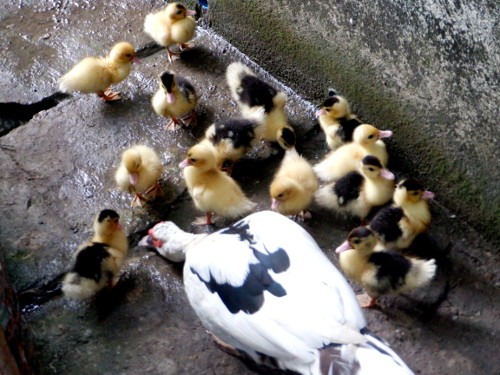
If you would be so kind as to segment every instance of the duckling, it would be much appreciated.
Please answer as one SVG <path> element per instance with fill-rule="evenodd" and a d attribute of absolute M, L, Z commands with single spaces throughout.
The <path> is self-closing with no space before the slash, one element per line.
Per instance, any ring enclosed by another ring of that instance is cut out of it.
<path fill-rule="evenodd" d="M 295 146 L 296 140 L 295 133 L 293 127 L 289 125 L 284 109 L 287 100 L 287 96 L 284 92 L 280 92 L 257 76 L 250 68 L 239 62 L 233 62 L 228 67 L 226 73 L 226 79 L 233 98 L 238 104 L 242 112 L 243 117 L 247 117 L 260 108 L 264 108 L 266 122 L 263 137 L 266 141 L 277 142 L 285 150 Z"/>
<path fill-rule="evenodd" d="M 264 118 L 264 110 L 254 112 L 251 117 L 247 119 L 243 118 L 235 118 L 216 122 L 207 128 L 203 142 L 207 142 L 215 148 L 217 167 L 231 175 L 234 164 L 253 148 L 262 137 L 265 125 Z"/>
<path fill-rule="evenodd" d="M 160 158 L 152 148 L 142 145 L 135 145 L 125 150 L 122 154 L 120 164 L 115 174 L 115 180 L 122 191 L 126 191 L 135 195 L 132 201 L 132 206 L 141 206 L 143 201 L 149 201 L 162 194 L 162 190 L 158 182 L 158 180 L 163 172 L 163 166 Z M 149 194 L 151 198 L 146 197 Z"/>
<path fill-rule="evenodd" d="M 196 14 L 196 11 L 188 10 L 182 3 L 171 3 L 164 9 L 155 13 L 151 13 L 146 16 L 144 24 L 144 31 L 149 35 L 160 45 L 166 48 L 169 61 L 172 62 L 172 57 L 181 53 L 172 51 L 168 47 L 174 44 L 178 44 L 181 50 L 194 47 L 194 44 L 186 43 L 193 38 L 196 27 L 196 22 L 192 16 Z"/>
<path fill-rule="evenodd" d="M 123 263 L 128 251 L 128 242 L 127 237 L 119 222 L 119 215 L 113 210 L 106 209 L 101 211 L 96 217 L 93 224 L 94 234 L 90 241 L 79 246 L 75 255 L 75 262 L 72 270 L 65 275 L 62 282 L 62 291 L 66 297 L 77 299 L 84 299 L 90 297 L 99 291 L 106 287 L 112 288 L 119 282 L 119 274 Z"/>
<path fill-rule="evenodd" d="M 228 218 L 236 218 L 249 212 L 257 205 L 248 199 L 235 181 L 229 176 L 217 168 L 215 154 L 213 148 L 206 144 L 197 144 L 188 151 L 187 158 L 178 165 L 183 171 L 184 177 L 187 187 L 196 207 L 201 211 L 205 213 L 206 218 L 197 218 L 193 224 L 196 225 L 206 225 L 213 224 L 212 217 L 214 214 Z"/>
<path fill-rule="evenodd" d="M 190 125 L 192 120 L 196 119 L 194 109 L 197 103 L 197 95 L 194 88 L 188 80 L 183 77 L 177 76 L 167 70 L 160 77 L 160 88 L 154 95 L 152 99 L 152 105 L 155 112 L 160 115 L 170 119 L 166 126 L 167 129 L 175 130 L 177 125 L 185 124 Z M 179 120 L 177 117 L 187 114 Z"/>
<path fill-rule="evenodd" d="M 338 95 L 334 95 L 327 98 L 323 103 L 320 109 L 315 113 L 321 127 L 325 134 L 328 147 L 332 150 L 334 150 L 344 143 L 351 142 L 354 130 L 357 126 L 363 124 L 356 116 L 352 114 L 347 100 L 343 97 Z"/>
<path fill-rule="evenodd" d="M 121 42 L 114 45 L 108 56 L 100 58 L 90 57 L 86 57 L 77 64 L 68 72 L 59 79 L 59 87 L 62 92 L 68 92 L 96 93 L 103 101 L 115 101 L 121 99 L 118 92 L 112 92 L 110 86 L 119 83 L 129 75 L 132 62 L 140 62 L 136 57 L 135 51 L 132 45 L 126 42 Z"/>
<path fill-rule="evenodd" d="M 435 196 L 432 192 L 425 190 L 420 183 L 413 179 L 407 179 L 398 183 L 393 195 L 394 205 L 385 207 L 378 212 L 369 223 L 370 227 L 384 246 L 397 249 L 404 249 L 410 246 L 417 235 L 425 231 L 429 226 L 431 219 L 430 211 L 427 199 L 431 199 Z"/>
<path fill-rule="evenodd" d="M 365 227 L 358 227 L 351 231 L 346 242 L 337 248 L 335 252 L 340 253 L 339 259 L 341 268 L 347 276 L 362 285 L 370 297 L 369 303 L 361 307 L 372 307 L 376 305 L 378 297 L 384 294 L 402 292 L 428 285 L 436 273 L 435 259 L 423 260 L 404 256 L 393 250 L 385 249 L 373 252 L 378 240 L 371 230 Z"/>
<path fill-rule="evenodd" d="M 331 182 L 340 178 L 348 173 L 357 169 L 360 160 L 367 155 L 374 155 L 379 159 L 383 166 L 386 166 L 388 161 L 388 154 L 384 142 L 380 139 L 392 136 L 392 131 L 382 131 L 371 125 L 367 124 L 362 124 L 355 128 L 353 135 L 353 142 L 346 144 L 331 152 L 319 163 L 314 166 L 314 170 L 320 180 L 327 182 Z"/>
<path fill-rule="evenodd" d="M 318 180 L 309 162 L 298 153 L 294 147 L 287 150 L 279 168 L 275 175 L 270 187 L 270 193 L 272 200 L 272 204 L 271 209 L 276 211 L 284 215 L 297 215 L 302 219 L 310 217 L 310 213 L 306 211 L 313 199 L 313 194 L 318 188 Z"/>
<path fill-rule="evenodd" d="M 350 172 L 335 182 L 324 186 L 317 191 L 315 195 L 316 202 L 321 206 L 341 212 L 346 212 L 358 217 L 361 219 L 361 224 L 364 225 L 367 216 L 373 207 L 380 206 L 390 201 L 393 195 L 394 189 L 394 174 L 383 167 L 379 159 L 372 155 L 366 155 L 359 164 L 358 170 Z"/>

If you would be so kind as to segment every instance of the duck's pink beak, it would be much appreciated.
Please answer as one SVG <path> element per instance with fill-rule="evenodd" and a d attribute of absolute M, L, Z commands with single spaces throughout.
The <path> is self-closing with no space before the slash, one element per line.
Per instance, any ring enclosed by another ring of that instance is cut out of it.
<path fill-rule="evenodd" d="M 279 200 L 273 198 L 272 200 L 271 209 L 275 211 L 276 211 L 278 207 L 282 202 Z"/>
<path fill-rule="evenodd" d="M 391 137 L 393 134 L 393 132 L 389 130 L 382 130 L 380 131 L 379 132 L 379 137 L 380 139 L 385 138 Z"/>
<path fill-rule="evenodd" d="M 173 104 L 175 102 L 175 98 L 173 93 L 171 93 L 167 92 L 166 97 L 167 101 L 169 104 Z"/>
<path fill-rule="evenodd" d="M 321 109 L 315 112 L 315 116 L 318 117 L 326 114 L 326 111 L 323 109 Z"/>
<path fill-rule="evenodd" d="M 187 158 L 179 164 L 179 168 L 184 169 L 185 167 L 190 166 L 192 165 L 190 161 Z"/>
<path fill-rule="evenodd" d="M 138 176 L 137 173 L 132 173 L 130 176 L 130 181 L 131 185 L 135 186 L 136 185 L 138 180 Z"/>
<path fill-rule="evenodd" d="M 132 63 L 141 64 L 142 64 L 142 61 L 136 57 L 135 56 L 132 60 Z"/>
<path fill-rule="evenodd" d="M 186 16 L 192 16 L 196 15 L 196 11 L 194 10 L 187 10 L 186 12 Z"/>
<path fill-rule="evenodd" d="M 423 190 L 422 197 L 426 199 L 431 199 L 435 197 L 435 193 L 431 192 L 432 191 L 425 190 L 424 192 Z"/>
<path fill-rule="evenodd" d="M 352 248 L 348 241 L 343 242 L 340 246 L 336 248 L 335 252 L 338 253 L 345 252 L 343 251 L 351 250 Z"/>
<path fill-rule="evenodd" d="M 395 179 L 395 175 L 390 171 L 384 168 L 380 170 L 380 175 L 384 178 L 388 180 L 393 180 Z"/>

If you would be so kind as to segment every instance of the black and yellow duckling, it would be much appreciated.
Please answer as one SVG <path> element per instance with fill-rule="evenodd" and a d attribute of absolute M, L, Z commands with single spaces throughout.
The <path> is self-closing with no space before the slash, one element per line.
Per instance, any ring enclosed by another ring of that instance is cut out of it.
<path fill-rule="evenodd" d="M 363 123 L 351 112 L 350 107 L 347 101 L 343 96 L 335 95 L 327 98 L 323 103 L 320 108 L 315 114 L 318 119 L 320 125 L 325 134 L 328 147 L 332 150 L 334 150 L 345 143 L 351 142 L 352 140 L 354 129 Z"/>
<path fill-rule="evenodd" d="M 63 294 L 67 297 L 75 299 L 84 299 L 92 296 L 104 288 L 109 288 L 113 287 L 118 283 L 121 269 L 128 251 L 128 242 L 126 234 L 121 226 L 119 222 L 119 216 L 114 210 L 104 209 L 96 217 L 93 224 L 94 234 L 90 241 L 79 246 L 75 255 L 75 262 L 71 271 L 64 276 L 62 283 L 62 288 Z"/>
<path fill-rule="evenodd" d="M 250 68 L 239 62 L 233 62 L 228 67 L 226 73 L 226 79 L 233 98 L 238 104 L 241 110 L 243 117 L 249 117 L 256 111 L 263 108 L 265 112 L 265 130 L 263 134 L 264 139 L 271 142 L 278 142 L 283 149 L 287 149 L 295 146 L 296 140 L 294 129 L 289 123 L 284 108 L 287 100 L 287 96 L 284 92 L 279 91 L 257 76 Z"/>
<path fill-rule="evenodd" d="M 343 145 L 326 155 L 322 161 L 314 166 L 314 170 L 320 180 L 327 182 L 335 181 L 350 172 L 357 170 L 360 161 L 367 155 L 373 155 L 377 157 L 385 168 L 387 165 L 389 156 L 384 143 L 380 138 L 386 138 L 392 136 L 392 131 L 386 131 L 380 130 L 373 126 L 368 124 L 363 124 L 356 127 L 353 134 L 353 141 Z"/>
<path fill-rule="evenodd" d="M 391 200 L 394 192 L 394 174 L 388 170 L 384 168 L 382 164 L 378 158 L 372 155 L 366 155 L 359 164 L 359 170 L 350 172 L 335 182 L 325 185 L 316 192 L 315 197 L 316 203 L 321 206 L 339 212 L 346 212 L 361 219 L 361 224 L 365 224 L 365 221 L 372 208 L 383 205 Z"/>
<path fill-rule="evenodd" d="M 197 95 L 195 90 L 189 81 L 185 78 L 166 71 L 160 76 L 159 83 L 159 89 L 152 98 L 152 105 L 155 112 L 160 115 L 170 119 L 166 126 L 166 130 L 176 130 L 177 126 L 183 125 L 187 126 L 197 119 L 194 110 L 197 103 Z"/>
<path fill-rule="evenodd" d="M 398 249 L 404 249 L 410 246 L 417 235 L 427 230 L 431 220 L 431 214 L 427 200 L 434 197 L 434 193 L 424 189 L 421 184 L 413 179 L 406 179 L 398 183 L 393 195 L 394 204 L 383 208 L 374 216 L 369 225 L 381 243 L 386 247 Z"/>
<path fill-rule="evenodd" d="M 369 228 L 359 227 L 351 231 L 348 236 L 348 240 L 335 250 L 339 255 L 340 265 L 346 276 L 362 285 L 370 298 L 369 302 L 361 307 L 371 307 L 376 305 L 377 300 L 381 295 L 406 291 L 428 285 L 436 273 L 435 259 L 425 260 L 407 257 L 402 255 L 396 251 L 388 249 L 373 251 L 377 243 L 377 238 Z"/>

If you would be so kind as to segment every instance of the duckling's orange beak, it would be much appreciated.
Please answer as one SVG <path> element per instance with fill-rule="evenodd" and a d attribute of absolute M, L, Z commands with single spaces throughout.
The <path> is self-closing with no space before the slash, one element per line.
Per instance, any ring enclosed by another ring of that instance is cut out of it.
<path fill-rule="evenodd" d="M 348 241 L 346 241 L 343 243 L 338 247 L 337 247 L 335 252 L 338 253 L 345 252 L 343 251 L 351 250 L 352 248 Z"/>

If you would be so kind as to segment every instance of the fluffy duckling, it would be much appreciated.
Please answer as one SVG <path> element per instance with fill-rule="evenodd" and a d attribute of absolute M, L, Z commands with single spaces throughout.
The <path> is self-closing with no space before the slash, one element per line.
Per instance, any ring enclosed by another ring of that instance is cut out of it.
<path fill-rule="evenodd" d="M 413 179 L 407 179 L 398 183 L 393 195 L 394 205 L 385 207 L 378 212 L 370 222 L 370 227 L 375 233 L 382 244 L 387 247 L 398 249 L 404 249 L 410 246 L 417 235 L 425 231 L 429 226 L 431 219 L 430 209 L 427 200 L 434 197 L 434 193 L 423 189 L 421 184 Z"/>
<path fill-rule="evenodd" d="M 279 168 L 275 175 L 270 187 L 270 193 L 272 200 L 272 209 L 284 215 L 299 215 L 300 218 L 304 219 L 311 216 L 306 210 L 312 202 L 314 193 L 318 188 L 318 180 L 309 162 L 298 153 L 294 147 L 287 150 Z"/>
<path fill-rule="evenodd" d="M 325 134 L 328 147 L 332 150 L 334 150 L 344 143 L 351 142 L 354 130 L 357 126 L 363 124 L 356 116 L 352 114 L 347 100 L 343 96 L 334 95 L 326 99 L 319 110 L 315 114 L 318 119 L 320 125 Z"/>
<path fill-rule="evenodd" d="M 362 160 L 359 165 L 358 171 L 352 171 L 335 182 L 324 186 L 317 191 L 315 195 L 316 202 L 321 206 L 340 212 L 346 212 L 358 217 L 361 219 L 361 224 L 364 225 L 367 216 L 373 207 L 380 206 L 390 201 L 393 195 L 394 189 L 394 174 L 383 167 L 379 159 L 372 155 L 367 155 Z"/>
<path fill-rule="evenodd" d="M 265 125 L 264 120 L 264 110 L 256 111 L 249 119 L 241 118 L 237 118 L 219 121 L 209 126 L 205 133 L 205 139 L 201 142 L 207 142 L 214 147 L 216 155 L 216 161 L 218 168 L 226 172 L 230 175 L 234 164 L 256 145 L 259 140 L 261 140 Z"/>
<path fill-rule="evenodd" d="M 172 57 L 181 53 L 171 51 L 169 47 L 174 44 L 178 44 L 181 50 L 188 48 L 192 48 L 194 44 L 186 43 L 193 38 L 196 27 L 196 22 L 192 16 L 196 14 L 196 11 L 188 10 L 182 3 L 171 3 L 164 9 L 158 12 L 148 14 L 145 19 L 144 26 L 144 31 L 149 35 L 160 45 L 166 48 L 168 55 L 169 61 L 172 62 Z"/>
<path fill-rule="evenodd" d="M 387 249 L 374 252 L 377 240 L 372 231 L 365 227 L 358 227 L 351 231 L 346 242 L 337 248 L 335 252 L 340 253 L 339 259 L 341 268 L 347 276 L 363 286 L 370 298 L 369 303 L 361 307 L 373 307 L 376 303 L 379 296 L 390 293 L 401 292 L 428 285 L 436 272 L 435 259 L 425 260 L 417 259 L 404 256 L 393 250 Z"/>
<path fill-rule="evenodd" d="M 217 168 L 215 154 L 213 148 L 206 144 L 199 144 L 190 148 L 188 152 L 187 158 L 178 165 L 183 171 L 185 181 L 189 192 L 197 209 L 205 213 L 206 217 L 197 218 L 193 225 L 206 225 L 213 224 L 212 218 L 213 214 L 228 218 L 236 218 L 245 214 L 252 210 L 257 205 L 248 199 L 235 181 L 229 176 Z"/>
<path fill-rule="evenodd" d="M 266 123 L 263 138 L 268 141 L 273 142 L 278 142 L 283 149 L 287 149 L 295 146 L 296 139 L 294 130 L 289 124 L 284 109 L 287 99 L 286 93 L 278 91 L 273 87 L 258 77 L 250 68 L 239 62 L 233 62 L 228 67 L 226 73 L 226 79 L 233 98 L 238 104 L 244 117 L 252 116 L 252 113 L 263 107 L 266 115 L 265 117 Z"/>
<path fill-rule="evenodd" d="M 353 142 L 346 144 L 331 152 L 319 163 L 314 166 L 314 170 L 321 181 L 330 182 L 340 178 L 348 173 L 357 169 L 360 161 L 367 155 L 374 155 L 380 160 L 383 166 L 386 166 L 388 161 L 388 154 L 384 142 L 380 139 L 392 136 L 392 131 L 382 131 L 371 125 L 367 124 L 362 124 L 355 128 L 353 135 Z"/>
<path fill-rule="evenodd" d="M 135 195 L 132 201 L 132 206 L 141 206 L 143 201 L 148 201 L 153 199 L 157 196 L 162 194 L 162 190 L 158 182 L 164 168 L 160 158 L 156 152 L 152 148 L 142 145 L 135 145 L 125 150 L 122 154 L 120 164 L 115 174 L 115 180 L 122 191 L 126 191 Z M 151 198 L 146 197 L 149 194 Z"/>
<path fill-rule="evenodd" d="M 128 251 L 128 242 L 127 237 L 119 222 L 119 215 L 113 210 L 106 209 L 101 211 L 96 217 L 94 221 L 94 234 L 90 241 L 80 245 L 76 252 L 74 265 L 71 271 L 64 276 L 62 283 L 62 291 L 66 297 L 77 299 L 82 299 L 90 297 L 99 291 L 106 287 L 113 287 L 119 282 L 119 274 L 123 263 Z"/>
<path fill-rule="evenodd" d="M 100 58 L 90 57 L 86 57 L 77 64 L 68 72 L 59 79 L 59 87 L 62 92 L 69 92 L 96 93 L 103 101 L 114 101 L 120 99 L 119 92 L 112 92 L 110 86 L 119 83 L 129 75 L 132 62 L 140 62 L 136 57 L 135 50 L 131 44 L 125 42 L 121 42 L 114 45 L 108 56 Z"/>
<path fill-rule="evenodd" d="M 160 76 L 160 88 L 154 95 L 152 99 L 152 105 L 155 112 L 160 115 L 170 119 L 166 126 L 167 129 L 175 130 L 177 125 L 190 125 L 191 121 L 196 119 L 194 111 L 197 101 L 197 96 L 194 88 L 188 80 L 184 78 L 173 74 L 167 71 Z M 186 115 L 179 120 L 178 116 Z"/>

